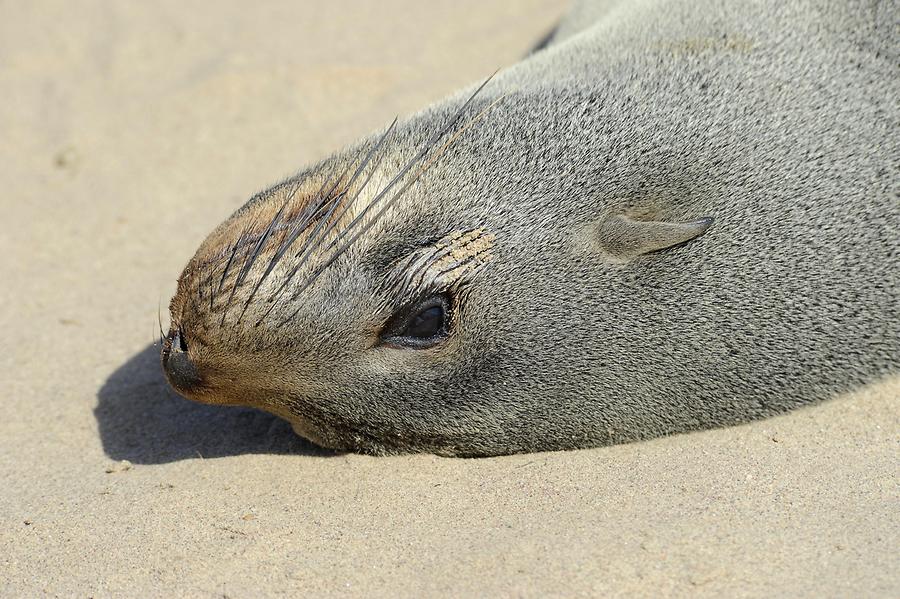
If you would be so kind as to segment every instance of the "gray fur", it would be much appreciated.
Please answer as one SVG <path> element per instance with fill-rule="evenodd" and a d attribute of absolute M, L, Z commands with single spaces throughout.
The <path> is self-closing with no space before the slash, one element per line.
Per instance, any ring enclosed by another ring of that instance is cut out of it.
<path fill-rule="evenodd" d="M 203 332 L 190 359 L 231 382 L 195 399 L 255 405 L 290 419 L 299 433 L 329 447 L 371 452 L 426 451 L 449 455 L 484 455 L 605 445 L 748 421 L 836 395 L 900 371 L 900 146 L 898 132 L 900 9 L 897 2 L 827 1 L 631 0 L 582 3 L 560 27 L 550 46 L 498 75 L 481 93 L 456 129 L 495 99 L 497 104 L 462 132 L 411 188 L 303 293 L 252 325 L 271 306 L 254 301 L 242 323 L 219 317 L 185 296 L 199 267 L 188 265 L 172 308 L 173 327 Z M 495 236 L 488 261 L 445 289 L 459 298 L 454 330 L 444 345 L 423 351 L 373 345 L 373 331 L 390 317 L 416 276 L 397 276 L 396 265 L 421 263 L 422 247 L 455 231 L 481 229 Z M 397 125 L 373 182 L 393 177 L 465 99 L 464 93 Z M 232 227 L 236 238 L 249 211 L 282 201 L 290 181 L 257 197 L 212 234 L 207 251 L 226 258 L 233 246 L 217 247 Z M 297 177 L 304 178 L 345 165 L 377 136 Z M 260 291 L 276 285 L 291 265 L 286 257 Z"/>

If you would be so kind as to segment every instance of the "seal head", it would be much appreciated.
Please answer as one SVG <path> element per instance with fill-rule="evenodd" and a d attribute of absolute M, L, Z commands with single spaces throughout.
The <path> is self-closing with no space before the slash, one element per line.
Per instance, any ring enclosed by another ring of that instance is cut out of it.
<path fill-rule="evenodd" d="M 433 186 L 443 187 L 451 174 L 439 165 L 422 177 L 410 165 L 429 164 L 424 155 L 436 150 L 448 126 L 432 131 L 389 129 L 379 137 L 260 194 L 212 233 L 183 273 L 170 307 L 172 326 L 163 348 L 163 366 L 173 387 L 188 398 L 209 403 L 251 405 L 289 419 L 298 433 L 325 447 L 380 453 L 423 450 L 448 455 L 483 455 L 532 449 L 534 431 L 521 438 L 533 416 L 516 404 L 526 398 L 551 397 L 559 369 L 533 370 L 532 353 L 543 353 L 542 361 L 557 360 L 553 337 L 542 341 L 532 336 L 547 334 L 531 325 L 547 309 L 534 299 L 544 275 L 560 276 L 553 266 L 559 252 L 588 251 L 613 270 L 637 257 L 687 243 L 707 231 L 713 220 L 708 218 L 681 223 L 640 220 L 619 213 L 578 228 L 554 250 L 529 258 L 541 232 L 485 211 L 462 194 L 450 199 Z M 577 294 L 556 299 L 551 318 L 577 314 Z M 446 123 L 456 123 L 466 104 L 442 118 Z M 572 441 L 545 440 L 541 447 L 569 447 Z M 566 326 L 547 326 L 559 336 Z"/>

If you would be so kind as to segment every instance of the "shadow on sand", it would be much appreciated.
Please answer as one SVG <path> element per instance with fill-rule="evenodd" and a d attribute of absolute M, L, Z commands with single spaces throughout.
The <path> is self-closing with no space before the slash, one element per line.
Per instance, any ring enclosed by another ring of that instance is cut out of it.
<path fill-rule="evenodd" d="M 105 453 L 115 460 L 126 460 L 141 464 L 158 464 L 199 457 L 208 458 L 253 453 L 293 454 L 327 456 L 335 454 L 319 448 L 295 435 L 287 423 L 271 415 L 253 409 L 202 405 L 183 399 L 170 389 L 160 367 L 158 348 L 151 344 L 116 370 L 106 381 L 97 394 L 98 404 L 94 411 Z"/>

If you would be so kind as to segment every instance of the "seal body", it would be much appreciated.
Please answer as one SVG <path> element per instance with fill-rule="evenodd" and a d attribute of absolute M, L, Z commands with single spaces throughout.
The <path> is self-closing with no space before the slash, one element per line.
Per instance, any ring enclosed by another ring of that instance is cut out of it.
<path fill-rule="evenodd" d="M 199 401 L 257 406 L 291 420 L 297 432 L 326 447 L 369 452 L 421 451 L 471 456 L 604 445 L 747 421 L 820 400 L 896 373 L 900 366 L 900 164 L 897 2 L 809 0 L 744 4 L 711 0 L 583 2 L 558 29 L 549 46 L 496 76 L 479 90 L 460 93 L 257 195 L 211 234 L 185 269 L 171 305 L 172 328 L 162 351 L 165 369 L 176 390 Z"/>

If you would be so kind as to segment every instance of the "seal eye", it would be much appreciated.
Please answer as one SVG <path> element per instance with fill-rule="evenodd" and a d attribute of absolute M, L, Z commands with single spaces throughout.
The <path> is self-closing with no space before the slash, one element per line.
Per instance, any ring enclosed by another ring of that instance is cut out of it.
<path fill-rule="evenodd" d="M 438 334 L 444 328 L 444 312 L 442 306 L 434 306 L 424 310 L 415 316 L 410 324 L 405 330 L 405 336 L 417 338 L 427 338 Z"/>
<path fill-rule="evenodd" d="M 432 297 L 409 308 L 402 310 L 393 316 L 381 335 L 382 341 L 388 344 L 419 349 L 431 347 L 445 338 L 448 334 L 450 302 L 444 295 Z"/>

